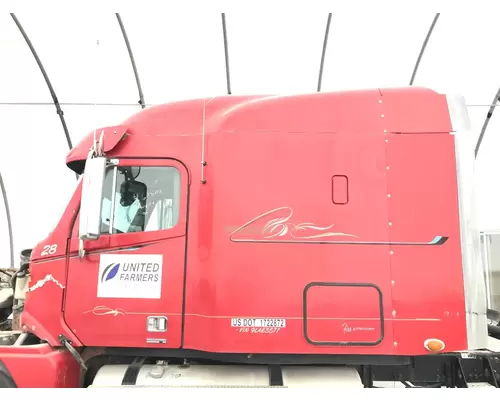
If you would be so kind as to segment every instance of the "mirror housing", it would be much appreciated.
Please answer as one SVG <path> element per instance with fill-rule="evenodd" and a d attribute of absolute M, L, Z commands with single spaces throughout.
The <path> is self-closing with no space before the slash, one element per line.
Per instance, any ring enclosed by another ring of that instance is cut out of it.
<path fill-rule="evenodd" d="M 80 209 L 79 232 L 79 240 L 96 240 L 100 237 L 101 221 L 101 208 L 107 160 L 105 157 L 99 157 L 91 158 L 89 157 L 86 162 L 82 185 L 82 189 Z"/>

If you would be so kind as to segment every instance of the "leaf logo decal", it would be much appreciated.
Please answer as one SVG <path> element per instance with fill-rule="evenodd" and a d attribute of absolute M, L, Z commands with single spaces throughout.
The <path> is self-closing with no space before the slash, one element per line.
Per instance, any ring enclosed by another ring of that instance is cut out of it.
<path fill-rule="evenodd" d="M 102 282 L 110 280 L 116 276 L 119 270 L 120 264 L 120 263 L 114 264 L 116 263 L 111 263 L 111 264 L 107 266 L 103 272 L 101 279 L 101 283 Z"/>
<path fill-rule="evenodd" d="M 114 277 L 115 277 L 119 270 L 120 264 L 118 263 L 112 268 L 106 278 L 106 281 L 112 279 Z"/>

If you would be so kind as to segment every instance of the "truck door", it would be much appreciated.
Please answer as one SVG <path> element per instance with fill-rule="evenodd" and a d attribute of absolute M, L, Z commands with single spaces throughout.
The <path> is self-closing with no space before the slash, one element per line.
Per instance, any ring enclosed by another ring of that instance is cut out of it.
<path fill-rule="evenodd" d="M 67 324 L 86 346 L 153 347 L 179 348 L 181 344 L 183 295 L 189 179 L 187 169 L 178 161 L 163 159 L 120 159 L 106 171 L 102 203 L 101 234 L 99 240 L 84 242 L 85 254 L 81 260 L 78 254 L 78 218 L 76 219 L 68 246 L 68 272 L 64 308 L 64 317 Z"/>

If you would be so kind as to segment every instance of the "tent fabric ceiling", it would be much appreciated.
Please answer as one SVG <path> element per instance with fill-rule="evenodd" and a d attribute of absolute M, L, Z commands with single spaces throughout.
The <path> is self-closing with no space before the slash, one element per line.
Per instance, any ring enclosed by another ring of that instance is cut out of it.
<path fill-rule="evenodd" d="M 221 13 L 176 13 L 120 14 L 121 26 L 115 13 L 87 14 L 46 15 L 43 20 L 33 13 L 18 13 L 16 17 L 36 52 L 57 97 L 72 142 L 76 143 L 93 128 L 118 123 L 141 109 L 139 90 L 122 28 L 126 31 L 145 103 L 149 105 L 190 98 L 226 95 L 227 89 L 224 39 Z M 35 58 L 11 14 L 0 14 L 0 114 L 7 140 L 0 158 L 0 171 L 6 186 L 11 210 L 16 254 L 42 239 L 56 222 L 75 186 L 75 175 L 63 164 L 68 146 L 54 101 Z M 278 14 L 245 11 L 225 14 L 227 37 L 229 74 L 232 94 L 301 93 L 316 91 L 328 14 L 319 12 Z M 332 14 L 324 61 L 321 91 L 408 85 L 423 42 L 435 17 L 435 13 L 412 11 L 395 15 L 386 13 Z M 491 38 L 497 35 L 495 15 L 482 15 L 480 22 L 472 23 L 469 14 L 440 14 L 421 61 L 414 85 L 429 87 L 441 92 L 453 92 L 465 95 L 474 136 L 478 136 L 493 98 L 500 86 L 499 55 L 491 49 Z M 480 226 L 486 230 L 500 229 L 500 192 L 493 184 L 500 171 L 500 158 L 494 155 L 499 143 L 500 115 L 491 119 L 478 159 L 478 185 Z M 10 263 L 8 233 L 5 214 L 0 200 L 0 266 Z"/>

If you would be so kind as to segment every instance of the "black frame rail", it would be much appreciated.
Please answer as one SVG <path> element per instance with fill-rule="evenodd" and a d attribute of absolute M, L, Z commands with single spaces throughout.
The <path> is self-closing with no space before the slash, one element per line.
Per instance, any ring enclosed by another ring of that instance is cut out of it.
<path fill-rule="evenodd" d="M 237 364 L 267 365 L 274 385 L 279 386 L 283 384 L 277 373 L 279 366 L 294 365 L 320 365 L 343 366 L 357 369 L 361 382 L 365 388 L 378 388 L 379 382 L 400 382 L 405 388 L 435 388 L 439 387 L 458 388 L 472 388 L 478 383 L 489 385 L 493 388 L 498 388 L 500 384 L 500 353 L 485 351 L 479 351 L 468 353 L 448 353 L 417 356 L 365 355 L 315 354 L 280 354 L 212 353 L 188 349 L 106 348 L 99 356 L 92 356 L 86 361 L 91 366 L 102 357 L 110 360 L 114 357 L 127 358 L 134 362 L 150 363 L 156 360 L 175 359 L 187 362 L 194 360 L 198 363 L 209 365 L 224 363 Z M 85 349 L 92 354 L 93 348 Z"/>
<path fill-rule="evenodd" d="M 142 88 L 135 60 L 125 27 L 122 19 L 119 13 L 115 13 L 121 32 L 125 42 L 135 78 L 136 84 L 138 90 L 139 98 L 138 104 L 140 105 L 143 110 L 146 106 L 146 105 Z"/>
<path fill-rule="evenodd" d="M 228 37 L 227 30 L 226 17 L 225 13 L 221 13 L 221 17 L 223 37 L 225 60 L 226 83 L 227 92 L 228 96 L 232 94 L 231 87 L 230 73 L 229 56 L 229 52 Z"/>
<path fill-rule="evenodd" d="M 8 232 L 9 236 L 10 256 L 10 267 L 14 269 L 14 243 L 13 238 L 12 223 L 9 205 L 8 201 L 6 188 L 3 179 L 1 172 L 0 173 L 0 190 L 2 193 L 4 204 L 6 215 Z"/>
<path fill-rule="evenodd" d="M 19 30 L 30 50 L 40 70 L 46 83 L 53 101 L 53 103 L 59 116 L 63 129 L 69 149 L 70 151 L 73 146 L 64 116 L 64 113 L 61 107 L 51 82 L 45 69 L 30 39 L 19 20 L 14 13 L 10 13 L 13 20 Z"/>
<path fill-rule="evenodd" d="M 421 61 L 426 49 L 431 36 L 434 30 L 436 24 L 440 16 L 440 13 L 436 13 L 434 18 L 427 33 L 426 37 L 423 43 L 419 54 L 415 64 L 414 67 L 410 80 L 409 85 L 412 86 L 416 77 Z"/>
<path fill-rule="evenodd" d="M 411 362 L 405 365 L 369 365 L 357 366 L 364 386 L 369 389 L 377 387 L 374 382 L 379 381 L 401 382 L 407 388 L 435 388 L 439 387 L 456 388 L 469 388 L 475 384 L 487 384 L 495 388 L 499 388 L 500 378 L 500 353 L 492 353 L 488 352 L 483 354 L 470 354 L 463 355 L 456 353 L 411 357 Z"/>
<path fill-rule="evenodd" d="M 317 88 L 317 92 L 321 91 L 323 75 L 324 65 L 326 54 L 329 36 L 330 27 L 331 25 L 332 13 L 329 13 L 327 19 L 324 37 L 321 57 L 320 64 L 318 79 Z"/>
<path fill-rule="evenodd" d="M 500 88 L 499 88 L 496 93 L 494 98 L 490 106 L 482 126 L 477 142 L 475 148 L 475 158 L 477 158 L 479 151 L 481 145 L 485 135 L 487 128 L 500 99 Z"/>

